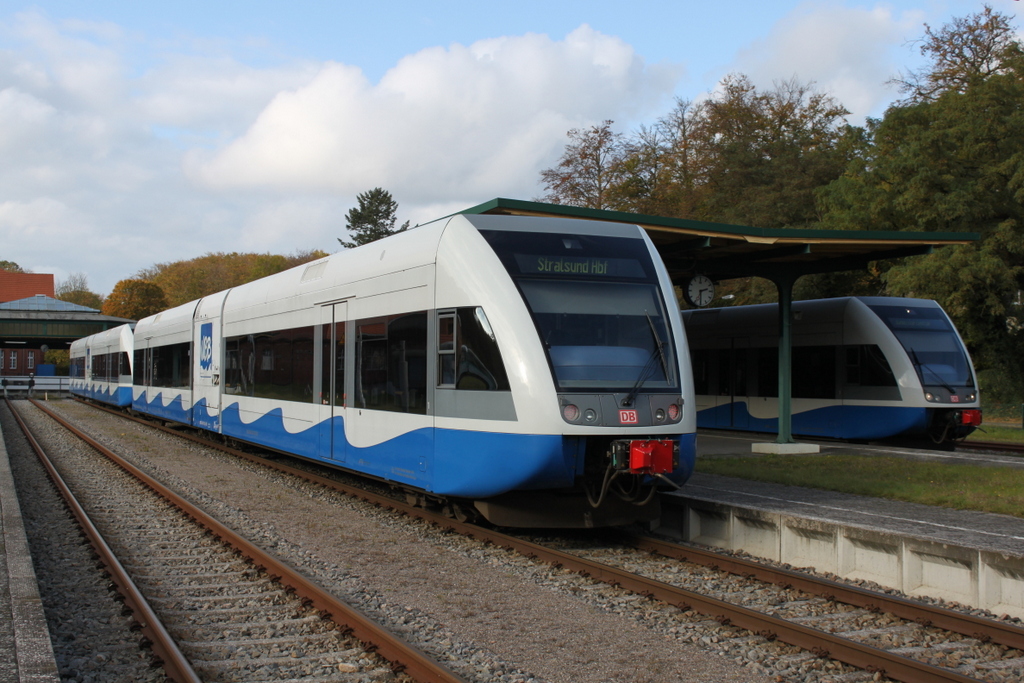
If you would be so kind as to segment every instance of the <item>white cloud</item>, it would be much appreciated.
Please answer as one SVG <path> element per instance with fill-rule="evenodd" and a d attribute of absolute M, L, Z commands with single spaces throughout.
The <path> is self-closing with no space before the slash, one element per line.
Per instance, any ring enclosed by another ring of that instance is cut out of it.
<path fill-rule="evenodd" d="M 333 251 L 344 234 L 344 216 L 358 193 L 381 185 L 399 200 L 399 220 L 422 223 L 499 195 L 528 199 L 536 194 L 539 170 L 552 163 L 564 146 L 566 130 L 612 118 L 625 125 L 659 115 L 679 76 L 675 67 L 647 65 L 630 45 L 582 25 L 562 40 L 531 34 L 426 49 L 401 59 L 375 84 L 353 65 L 295 60 L 260 67 L 240 62 L 225 45 L 189 39 L 156 45 L 111 23 L 55 22 L 39 12 L 25 12 L 0 27 L 0 217 L 0 256 L 31 268 L 48 267 L 59 277 L 85 271 L 94 290 L 105 294 L 119 280 L 153 264 L 197 256 L 210 251 L 292 252 L 314 248 Z"/>
<path fill-rule="evenodd" d="M 775 25 L 765 39 L 757 42 L 739 53 L 731 69 L 747 75 L 761 88 L 770 88 L 773 82 L 795 77 L 802 83 L 814 82 L 819 90 L 830 93 L 851 112 L 850 122 L 861 126 L 867 116 L 880 116 L 896 94 L 894 89 L 888 90 L 882 86 L 897 74 L 907 60 L 906 42 L 922 33 L 923 14 L 909 11 L 898 15 L 886 6 L 878 5 L 872 8 L 846 6 L 821 2 L 806 2 Z"/>
<path fill-rule="evenodd" d="M 503 194 L 528 196 L 534 193 L 538 171 L 564 144 L 567 129 L 609 118 L 621 120 L 654 113 L 670 94 L 679 74 L 672 68 L 646 65 L 629 45 L 583 26 L 559 42 L 542 35 L 495 38 L 471 44 L 427 49 L 404 58 L 376 84 L 369 83 L 359 68 L 328 62 L 306 85 L 278 94 L 243 135 L 213 155 L 194 150 L 185 163 L 188 175 L 209 188 L 262 188 L 323 191 L 350 195 L 379 185 L 399 197 L 417 203 L 459 199 L 471 201 Z"/>

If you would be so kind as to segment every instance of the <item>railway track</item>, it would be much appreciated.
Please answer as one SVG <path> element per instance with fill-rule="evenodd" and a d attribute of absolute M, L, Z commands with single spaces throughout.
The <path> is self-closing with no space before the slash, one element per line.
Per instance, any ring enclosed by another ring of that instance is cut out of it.
<path fill-rule="evenodd" d="M 699 612 L 720 623 L 744 628 L 758 638 L 788 643 L 801 649 L 805 658 L 829 658 L 860 668 L 867 678 L 913 681 L 1018 681 L 1024 673 L 1024 631 L 1017 625 L 963 614 L 823 580 L 804 573 L 773 569 L 729 556 L 644 537 L 618 538 L 619 551 L 591 538 L 577 544 L 557 538 L 539 542 L 456 521 L 445 514 L 412 507 L 389 496 L 350 486 L 308 470 L 221 447 L 224 451 L 432 523 L 439 526 L 611 584 L 689 612 Z M 698 571 L 688 588 L 682 561 L 696 562 L 712 569 Z M 208 441 L 167 429 L 172 433 L 216 447 Z M 662 556 L 651 563 L 652 552 Z"/>
<path fill-rule="evenodd" d="M 78 449 L 61 449 L 50 458 L 32 435 L 26 419 L 7 403 L 74 512 L 166 672 L 173 681 L 283 681 L 314 677 L 323 681 L 353 681 L 387 674 L 388 680 L 454 682 L 464 680 L 393 635 L 113 453 L 38 403 L 37 407 L 105 457 L 97 458 Z"/>
<path fill-rule="evenodd" d="M 956 450 L 973 450 L 991 452 L 1016 453 L 1024 453 L 1024 444 L 1004 442 L 988 442 L 971 440 L 960 442 L 956 445 Z"/>

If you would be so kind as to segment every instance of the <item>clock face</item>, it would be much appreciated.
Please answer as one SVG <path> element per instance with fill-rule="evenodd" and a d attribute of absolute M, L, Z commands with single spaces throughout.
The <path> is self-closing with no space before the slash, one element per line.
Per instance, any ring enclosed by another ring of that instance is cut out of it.
<path fill-rule="evenodd" d="M 701 275 L 697 275 L 690 280 L 685 291 L 687 301 L 692 305 L 699 307 L 703 307 L 709 305 L 714 298 L 715 288 L 714 284 L 708 276 Z"/>

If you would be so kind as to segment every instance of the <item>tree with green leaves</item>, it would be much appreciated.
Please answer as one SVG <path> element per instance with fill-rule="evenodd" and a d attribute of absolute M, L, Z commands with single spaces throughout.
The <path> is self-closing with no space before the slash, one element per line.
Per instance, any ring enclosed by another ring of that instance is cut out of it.
<path fill-rule="evenodd" d="M 1024 396 L 1024 314 L 1018 302 L 1024 283 L 1024 111 L 1024 58 L 1019 45 L 1005 36 L 1010 19 L 987 10 L 953 22 L 936 33 L 929 30 L 925 53 L 932 57 L 932 71 L 917 75 L 918 82 L 928 85 L 907 104 L 890 108 L 881 121 L 872 122 L 868 129 L 870 148 L 845 174 L 820 193 L 826 227 L 980 233 L 982 240 L 972 245 L 943 248 L 935 254 L 883 267 L 881 275 L 888 294 L 931 298 L 940 302 L 956 323 L 989 387 L 1017 402 Z M 974 51 L 958 48 L 963 45 L 995 45 L 979 63 Z"/>
<path fill-rule="evenodd" d="M 158 285 L 144 280 L 132 279 L 120 280 L 105 301 L 101 310 L 104 315 L 136 320 L 158 313 L 168 308 L 168 304 L 163 291 Z"/>
<path fill-rule="evenodd" d="M 378 187 L 357 195 L 357 206 L 349 210 L 346 215 L 346 228 L 352 236 L 352 241 L 345 241 L 338 238 L 339 243 L 346 248 L 354 248 L 406 230 L 409 226 L 409 220 L 396 229 L 398 203 L 394 200 L 389 192 Z"/>
<path fill-rule="evenodd" d="M 9 272 L 24 273 L 25 272 L 20 265 L 12 261 L 6 260 L 0 260 L 0 269 L 5 270 Z"/>
<path fill-rule="evenodd" d="M 55 366 L 54 369 L 55 374 L 59 376 L 67 376 L 69 371 L 70 363 L 70 354 L 68 350 L 60 349 L 49 349 L 44 353 L 43 362 L 46 364 L 51 364 Z"/>

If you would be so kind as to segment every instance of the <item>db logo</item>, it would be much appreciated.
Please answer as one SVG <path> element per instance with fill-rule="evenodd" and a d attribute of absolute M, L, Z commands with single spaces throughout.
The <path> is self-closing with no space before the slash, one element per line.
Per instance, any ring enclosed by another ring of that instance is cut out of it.
<path fill-rule="evenodd" d="M 207 370 L 212 366 L 213 352 L 212 323 L 206 323 L 201 326 L 200 348 L 199 352 L 200 366 L 202 369 Z"/>
<path fill-rule="evenodd" d="M 635 410 L 620 410 L 619 412 L 621 424 L 638 424 L 638 412 Z"/>

